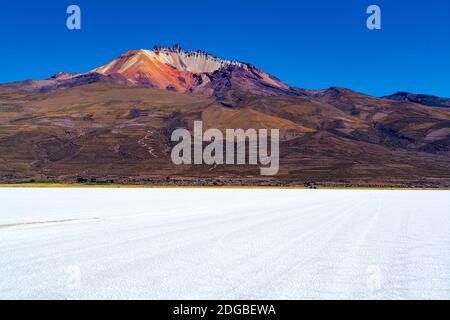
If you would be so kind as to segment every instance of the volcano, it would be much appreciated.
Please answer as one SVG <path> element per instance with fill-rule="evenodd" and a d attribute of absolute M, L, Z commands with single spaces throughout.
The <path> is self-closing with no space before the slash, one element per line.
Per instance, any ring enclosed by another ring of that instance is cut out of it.
<path fill-rule="evenodd" d="M 265 95 L 276 95 L 293 91 L 290 87 L 274 77 L 247 63 L 222 59 L 202 51 L 185 51 L 177 44 L 171 47 L 163 47 L 157 46 L 152 50 L 130 50 L 112 61 L 91 71 L 81 74 L 60 72 L 47 80 L 18 82 L 12 85 L 13 90 L 28 92 L 51 92 L 96 82 L 108 82 L 122 85 L 169 90 L 178 92 L 217 97 L 231 89 L 254 92 Z"/>
<path fill-rule="evenodd" d="M 292 87 L 249 63 L 219 58 L 203 51 L 184 51 L 178 44 L 168 48 L 156 46 L 151 50 L 130 50 L 109 63 L 84 73 L 59 73 L 45 80 L 28 80 L 0 85 L 0 182 L 54 181 L 71 182 L 78 181 L 169 184 L 312 185 L 389 186 L 450 187 L 450 111 L 448 99 L 402 92 L 381 98 L 371 96 L 345 88 L 333 87 L 321 90 L 309 90 Z M 195 120 L 202 120 L 205 128 L 280 129 L 280 171 L 276 177 L 265 178 L 258 176 L 258 166 L 187 166 L 175 166 L 170 162 L 171 132 L 177 128 L 191 129 Z"/>

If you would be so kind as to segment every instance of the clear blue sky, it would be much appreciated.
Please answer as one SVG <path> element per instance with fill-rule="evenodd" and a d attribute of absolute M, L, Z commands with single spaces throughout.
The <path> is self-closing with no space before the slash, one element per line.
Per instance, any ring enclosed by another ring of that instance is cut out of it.
<path fill-rule="evenodd" d="M 339 0 L 334 1 L 264 0 L 214 1 L 210 0 L 178 1 L 129 0 L 125 1 L 101 0 L 44 1 L 0 0 L 0 83 L 26 79 L 44 79 L 59 71 L 84 72 L 104 64 L 130 49 L 151 48 L 156 44 L 167 45 L 179 43 L 186 49 L 201 49 L 222 57 L 250 62 L 293 86 L 312 89 L 340 86 L 379 96 L 401 90 L 450 97 L 450 0 L 409 1 L 403 0 Z M 371 4 L 378 4 L 382 10 L 382 31 L 369 31 L 366 27 L 366 7 Z M 80 5 L 82 12 L 82 31 L 69 31 L 66 27 L 66 7 L 71 4 Z"/>

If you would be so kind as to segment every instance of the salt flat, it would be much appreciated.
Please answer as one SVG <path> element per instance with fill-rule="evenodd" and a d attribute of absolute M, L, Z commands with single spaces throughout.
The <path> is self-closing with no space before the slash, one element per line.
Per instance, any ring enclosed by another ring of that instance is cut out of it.
<path fill-rule="evenodd" d="M 142 298 L 157 299 L 266 299 L 341 298 L 374 299 L 425 298 L 450 299 L 450 191 L 315 190 L 275 189 L 60 189 L 1 188 L 0 193 L 0 299 L 25 298 L 48 299 Z"/>

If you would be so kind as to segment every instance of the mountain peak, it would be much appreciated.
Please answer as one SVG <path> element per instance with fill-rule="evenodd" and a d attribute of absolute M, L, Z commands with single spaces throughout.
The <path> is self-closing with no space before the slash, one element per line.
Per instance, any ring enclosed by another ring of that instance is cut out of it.
<path fill-rule="evenodd" d="M 61 72 L 53 76 L 44 83 L 37 83 L 31 90 L 38 91 L 49 91 L 99 81 L 105 81 L 123 85 L 127 85 L 190 93 L 209 96 L 228 95 L 228 91 L 236 91 L 267 95 L 290 94 L 299 94 L 283 82 L 250 64 L 234 60 L 223 59 L 204 51 L 185 51 L 178 43 L 168 47 L 164 47 L 157 45 L 151 50 L 146 49 L 130 50 L 124 53 L 114 60 L 104 65 L 83 74 L 73 74 Z"/>
<path fill-rule="evenodd" d="M 173 71 L 182 72 L 188 72 L 194 74 L 211 73 L 221 68 L 232 65 L 242 66 L 246 64 L 237 61 L 222 59 L 203 51 L 184 51 L 178 43 L 170 47 L 155 46 L 152 50 L 143 49 L 139 50 L 132 50 L 128 51 L 113 61 L 105 65 L 94 70 L 93 71 L 106 75 L 113 73 L 128 73 L 128 70 L 133 69 L 132 73 L 141 72 L 147 73 L 151 71 L 159 72 L 152 69 L 160 69 L 164 70 L 169 66 Z"/>
<path fill-rule="evenodd" d="M 401 91 L 399 91 L 391 95 L 383 97 L 384 98 L 397 101 L 407 102 L 411 102 L 429 106 L 440 107 L 450 107 L 450 98 L 444 98 L 430 95 L 422 94 L 417 94 Z"/>
<path fill-rule="evenodd" d="M 109 63 L 91 71 L 106 76 L 119 75 L 126 79 L 129 83 L 141 86 L 163 89 L 173 90 L 181 92 L 195 92 L 194 88 L 198 86 L 204 86 L 214 78 L 217 82 L 220 77 L 212 76 L 213 73 L 222 72 L 225 78 L 230 73 L 225 70 L 231 67 L 245 70 L 254 75 L 247 80 L 265 83 L 270 86 L 287 88 L 288 86 L 282 83 L 277 79 L 250 65 L 239 61 L 223 59 L 203 51 L 185 51 L 178 43 L 170 47 L 164 47 L 157 45 L 151 50 L 144 49 L 128 51 Z"/>

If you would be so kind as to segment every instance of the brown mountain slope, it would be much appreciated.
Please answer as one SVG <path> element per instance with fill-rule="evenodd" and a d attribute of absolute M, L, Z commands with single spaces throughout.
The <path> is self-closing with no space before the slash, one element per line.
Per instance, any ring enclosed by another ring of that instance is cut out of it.
<path fill-rule="evenodd" d="M 413 185 L 450 186 L 450 120 L 450 108 L 432 108 L 413 103 L 374 98 L 345 89 L 331 88 L 327 90 L 274 95 L 242 90 L 239 86 L 222 92 L 231 94 L 232 107 L 227 106 L 214 96 L 205 96 L 116 84 L 104 80 L 59 91 L 39 92 L 0 92 L 0 180 L 4 182 L 37 180 L 54 181 L 75 181 L 79 177 L 101 181 L 110 179 L 123 183 L 156 181 L 187 180 L 195 184 L 205 179 L 219 183 L 244 183 L 300 184 L 312 180 L 325 184 L 382 185 Z M 194 120 L 203 120 L 205 128 L 281 128 L 280 171 L 277 176 L 260 178 L 258 166 L 174 166 L 170 160 L 170 135 L 175 128 L 192 128 Z"/>

